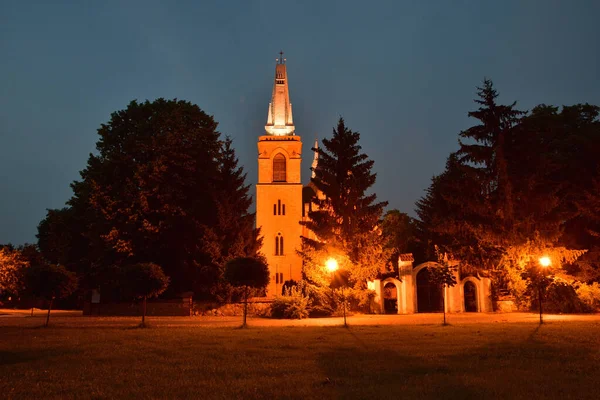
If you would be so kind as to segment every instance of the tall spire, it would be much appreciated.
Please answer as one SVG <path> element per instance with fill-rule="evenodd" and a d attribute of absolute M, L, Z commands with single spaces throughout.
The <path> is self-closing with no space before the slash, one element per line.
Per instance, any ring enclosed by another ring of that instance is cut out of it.
<path fill-rule="evenodd" d="M 283 52 L 279 52 L 280 56 L 277 60 L 276 67 L 272 98 L 269 108 L 267 122 L 265 129 L 268 134 L 280 136 L 289 135 L 294 135 L 295 131 L 292 114 L 292 107 L 289 98 L 289 93 L 285 60 L 283 57 Z"/>

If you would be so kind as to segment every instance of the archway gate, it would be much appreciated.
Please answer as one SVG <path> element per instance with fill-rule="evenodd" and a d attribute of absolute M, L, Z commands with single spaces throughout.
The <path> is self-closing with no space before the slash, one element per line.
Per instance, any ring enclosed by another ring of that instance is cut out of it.
<path fill-rule="evenodd" d="M 417 275 L 425 268 L 439 266 L 434 262 L 426 262 L 413 268 L 410 262 L 400 266 L 399 279 L 391 278 L 369 282 L 368 287 L 375 291 L 375 301 L 381 314 L 385 312 L 385 287 L 391 282 L 396 288 L 397 314 L 410 314 L 419 312 Z M 491 282 L 490 278 L 469 276 L 459 281 L 459 272 L 455 271 L 457 283 L 454 287 L 444 288 L 445 304 L 446 312 L 453 313 L 470 311 L 471 312 L 492 312 L 491 293 Z M 468 288 L 465 294 L 465 284 Z"/>

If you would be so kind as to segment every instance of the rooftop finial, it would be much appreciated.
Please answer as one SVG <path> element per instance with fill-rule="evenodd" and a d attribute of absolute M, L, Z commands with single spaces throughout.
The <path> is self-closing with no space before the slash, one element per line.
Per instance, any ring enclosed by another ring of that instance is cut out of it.
<path fill-rule="evenodd" d="M 286 59 L 283 58 L 283 53 L 284 55 L 283 51 L 281 51 L 279 52 L 280 56 L 278 60 L 279 64 L 284 64 L 286 60 Z"/>

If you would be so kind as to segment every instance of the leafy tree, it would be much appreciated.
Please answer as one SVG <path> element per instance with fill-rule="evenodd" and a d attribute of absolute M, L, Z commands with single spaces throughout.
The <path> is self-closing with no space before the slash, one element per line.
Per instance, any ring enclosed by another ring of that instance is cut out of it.
<path fill-rule="evenodd" d="M 261 289 L 266 287 L 270 280 L 268 267 L 264 260 L 253 257 L 238 257 L 227 262 L 224 276 L 227 282 L 233 286 L 242 289 L 244 301 L 243 322 L 242 327 L 246 327 L 248 298 L 251 289 Z"/>
<path fill-rule="evenodd" d="M 138 263 L 128 266 L 125 270 L 125 283 L 129 291 L 134 297 L 143 299 L 142 320 L 141 327 L 145 327 L 145 320 L 147 307 L 147 298 L 156 297 L 164 292 L 167 288 L 169 284 L 169 279 L 158 265 L 153 263 Z"/>
<path fill-rule="evenodd" d="M 480 123 L 460 133 L 460 149 L 449 156 L 445 171 L 433 179 L 426 195 L 417 204 L 418 223 L 417 230 L 420 241 L 428 244 L 428 256 L 433 257 L 433 247 L 438 244 L 444 252 L 448 252 L 461 261 L 461 273 L 491 271 L 496 284 L 510 288 L 515 295 L 523 292 L 521 276 L 525 260 L 533 255 L 549 251 L 555 247 L 563 253 L 572 252 L 565 259 L 580 257 L 582 247 L 570 246 L 561 239 L 565 225 L 572 219 L 574 207 L 569 205 L 573 188 L 563 170 L 571 158 L 578 158 L 570 150 L 578 147 L 577 140 L 570 138 L 565 129 L 575 130 L 574 124 L 565 122 L 566 117 L 559 116 L 555 107 L 543 105 L 534 108 L 528 116 L 515 108 L 515 103 L 508 105 L 497 104 L 497 93 L 488 79 L 478 92 L 480 108 L 468 114 Z M 589 121 L 591 114 L 578 120 Z M 584 112 L 579 108 L 575 113 Z"/>
<path fill-rule="evenodd" d="M 88 278 L 90 261 L 89 259 L 90 241 L 86 235 L 86 229 L 84 215 L 80 215 L 80 208 L 71 206 L 60 209 L 51 209 L 47 210 L 46 217 L 39 223 L 37 236 L 39 249 L 45 259 L 52 263 L 63 265 L 69 270 L 75 272 L 80 276 L 84 278 Z M 87 285 L 88 281 L 84 281 L 85 286 L 94 286 L 93 284 Z"/>
<path fill-rule="evenodd" d="M 472 202 L 468 200 L 459 201 L 463 199 L 481 198 L 479 183 L 462 171 L 457 154 L 451 154 L 448 158 L 445 171 L 441 174 L 432 178 L 432 182 L 424 197 L 417 201 L 416 206 L 417 219 L 415 225 L 415 229 L 419 245 L 417 257 L 418 261 L 438 261 L 439 247 L 444 252 L 450 253 L 463 262 L 462 268 L 467 269 L 471 266 L 487 269 L 493 267 L 501 255 L 499 249 L 478 240 L 477 234 L 467 227 L 473 214 Z"/>
<path fill-rule="evenodd" d="M 47 327 L 49 323 L 50 314 L 54 300 L 58 298 L 64 298 L 72 294 L 77 288 L 77 280 L 75 274 L 67 270 L 62 266 L 54 264 L 41 263 L 32 265 L 27 269 L 25 280 L 28 291 L 34 296 L 48 301 L 48 311 L 45 326 Z"/>
<path fill-rule="evenodd" d="M 388 202 L 376 202 L 376 194 L 366 194 L 376 181 L 376 174 L 371 171 L 374 163 L 362 152 L 359 144 L 360 134 L 347 128 L 341 117 L 331 139 L 323 139 L 323 146 L 312 149 L 318 153 L 318 162 L 311 183 L 320 195 L 312 199 L 316 206 L 308 215 L 310 220 L 301 222 L 316 235 L 316 239 L 302 237 L 303 247 L 301 252 L 304 262 L 304 277 L 313 283 L 324 285 L 323 260 L 336 253 L 338 260 L 349 272 L 355 287 L 365 287 L 366 281 L 372 279 L 383 270 L 391 252 L 385 248 L 385 239 L 381 232 L 380 221 L 383 209 Z"/>
<path fill-rule="evenodd" d="M 391 257 L 389 262 L 393 267 L 397 277 L 398 275 L 398 259 L 401 253 L 413 253 L 416 249 L 415 224 L 415 220 L 406 214 L 395 209 L 386 212 L 381 223 L 383 235 L 386 241 L 385 248 L 391 250 Z"/>
<path fill-rule="evenodd" d="M 195 105 L 185 101 L 158 99 L 152 102 L 131 102 L 126 109 L 113 113 L 109 121 L 98 129 L 97 154 L 90 155 L 87 166 L 81 173 L 81 179 L 72 184 L 74 194 L 64 210 L 50 210 L 38 229 L 39 246 L 48 259 L 61 262 L 81 274 L 88 289 L 100 287 L 105 297 L 110 297 L 115 278 L 123 266 L 150 261 L 162 266 L 171 283 L 169 289 L 172 293 L 193 290 L 198 297 L 210 296 L 214 287 L 222 281 L 222 270 L 226 260 L 240 254 L 255 254 L 259 244 L 253 225 L 253 215 L 248 213 L 250 201 L 243 171 L 238 166 L 230 139 L 221 140 L 215 120 Z M 237 226 L 235 231 L 230 230 L 232 225 Z"/>
<path fill-rule="evenodd" d="M 22 256 L 21 252 L 11 246 L 0 246 L 0 300 L 15 296 L 17 296 L 22 293 L 25 285 L 24 280 L 24 272 L 29 265 L 29 264 Z"/>
<path fill-rule="evenodd" d="M 330 284 L 332 289 L 341 289 L 342 303 L 343 317 L 344 323 L 344 327 L 347 327 L 346 312 L 347 305 L 347 301 L 346 297 L 344 293 L 344 289 L 349 287 L 350 275 L 348 271 L 343 269 L 337 269 L 334 273 L 334 275 Z"/>
<path fill-rule="evenodd" d="M 443 320 L 443 325 L 447 324 L 446 320 L 445 293 L 445 288 L 455 286 L 457 282 L 455 275 L 456 267 L 450 266 L 448 262 L 441 259 L 436 268 L 432 266 L 428 267 L 429 271 L 428 278 L 430 282 L 435 285 L 441 286 L 442 290 L 442 298 Z"/>

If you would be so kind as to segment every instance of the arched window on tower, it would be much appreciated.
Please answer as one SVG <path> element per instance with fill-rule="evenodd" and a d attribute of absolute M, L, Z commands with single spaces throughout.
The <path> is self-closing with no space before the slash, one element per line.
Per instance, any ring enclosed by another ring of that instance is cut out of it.
<path fill-rule="evenodd" d="M 286 182 L 286 159 L 284 155 L 279 152 L 273 159 L 273 182 Z"/>
<path fill-rule="evenodd" d="M 284 255 L 284 244 L 283 237 L 280 232 L 275 238 L 275 254 L 276 256 L 280 256 Z"/>

